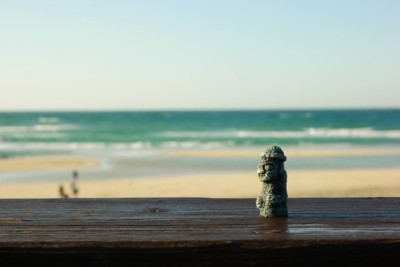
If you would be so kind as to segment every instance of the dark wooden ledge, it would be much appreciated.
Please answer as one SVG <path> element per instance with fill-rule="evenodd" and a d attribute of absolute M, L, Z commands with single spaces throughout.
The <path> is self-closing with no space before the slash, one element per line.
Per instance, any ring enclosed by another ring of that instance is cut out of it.
<path fill-rule="evenodd" d="M 90 199 L 0 200 L 0 265 L 5 266 L 86 266 L 275 266 L 339 266 L 375 266 L 400 264 L 400 198 L 312 199 L 289 199 L 289 218 L 260 218 L 255 207 L 255 199 L 224 199 L 167 198 L 163 199 Z"/>

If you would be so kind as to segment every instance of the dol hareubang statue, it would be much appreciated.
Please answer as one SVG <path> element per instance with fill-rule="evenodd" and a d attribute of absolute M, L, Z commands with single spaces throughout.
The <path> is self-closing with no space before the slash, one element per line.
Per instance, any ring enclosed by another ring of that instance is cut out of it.
<path fill-rule="evenodd" d="M 276 146 L 272 146 L 262 153 L 260 162 L 257 169 L 258 177 L 263 183 L 261 194 L 256 201 L 256 206 L 260 211 L 260 215 L 266 217 L 288 217 L 287 202 L 288 197 L 286 188 L 287 178 L 287 174 L 284 168 L 284 161 L 286 161 L 286 157 L 280 147 Z"/>

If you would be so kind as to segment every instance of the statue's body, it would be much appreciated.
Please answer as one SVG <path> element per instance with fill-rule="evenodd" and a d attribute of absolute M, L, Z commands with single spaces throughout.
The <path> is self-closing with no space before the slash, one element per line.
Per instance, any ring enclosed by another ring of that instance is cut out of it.
<path fill-rule="evenodd" d="M 284 168 L 284 162 L 286 158 L 281 148 L 277 146 L 272 146 L 262 153 L 260 162 L 257 171 L 259 179 L 263 182 L 262 190 L 260 195 L 256 201 L 256 206 L 260 211 L 260 215 L 266 217 L 288 217 L 287 202 L 288 197 L 286 188 L 287 178 L 287 174 Z"/>

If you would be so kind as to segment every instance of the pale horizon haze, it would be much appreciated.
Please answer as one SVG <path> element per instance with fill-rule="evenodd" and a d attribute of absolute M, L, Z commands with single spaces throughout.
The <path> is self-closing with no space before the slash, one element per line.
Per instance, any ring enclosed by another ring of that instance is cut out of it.
<path fill-rule="evenodd" d="M 136 110 L 259 109 L 374 108 L 400 108 L 400 1 L 379 0 L 325 1 L 230 1 L 226 0 L 202 1 L 74 1 L 0 1 L 0 111 L 93 110 Z"/>

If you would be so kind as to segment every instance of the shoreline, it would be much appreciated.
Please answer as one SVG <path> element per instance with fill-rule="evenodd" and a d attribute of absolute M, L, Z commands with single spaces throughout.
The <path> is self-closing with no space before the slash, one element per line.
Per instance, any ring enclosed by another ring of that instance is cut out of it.
<path fill-rule="evenodd" d="M 66 192 L 70 193 L 71 170 L 79 170 L 78 186 L 80 190 L 79 197 L 89 198 L 146 197 L 201 197 L 224 198 L 256 198 L 261 188 L 261 184 L 257 177 L 256 168 L 261 150 L 251 149 L 239 149 L 235 150 L 165 150 L 153 155 L 142 155 L 138 153 L 133 156 L 127 155 L 120 157 L 110 155 L 104 163 L 101 157 L 96 158 L 79 155 L 63 156 L 43 156 L 0 159 L 0 198 L 59 198 L 58 187 L 62 184 Z M 349 168 L 341 162 L 338 168 L 310 168 L 303 169 L 287 168 L 288 176 L 288 197 L 400 197 L 400 166 L 394 165 L 400 152 L 400 148 L 331 149 L 301 149 L 297 148 L 284 151 L 288 158 L 310 160 L 321 158 L 328 163 L 338 157 L 347 157 L 344 161 L 357 159 L 363 165 L 355 165 Z M 213 164 L 219 164 L 224 157 L 230 160 L 227 168 L 214 169 Z M 393 167 L 383 167 L 378 158 L 391 158 Z M 113 164 L 112 169 L 103 169 L 104 164 Z M 378 160 L 376 165 L 368 165 L 372 159 Z M 182 172 L 175 171 L 183 166 Z M 239 165 L 243 161 L 246 165 Z M 303 160 L 299 164 L 305 164 Z"/>
<path fill-rule="evenodd" d="M 302 149 L 297 148 L 295 149 L 291 148 L 285 149 L 285 155 L 289 158 L 293 158 L 328 157 L 334 157 L 369 156 L 396 156 L 400 155 L 400 148 L 395 147 L 391 149 L 385 148 L 367 148 L 329 149 L 331 150 L 313 148 L 309 149 L 306 148 Z M 214 149 L 212 150 L 173 150 L 161 151 L 161 155 L 168 157 L 197 157 L 216 158 L 224 157 L 228 158 L 232 157 L 249 158 L 258 158 L 263 149 Z"/>
<path fill-rule="evenodd" d="M 0 175 L 4 173 L 39 171 L 82 169 L 95 168 L 99 167 L 102 163 L 100 159 L 93 156 L 93 154 L 89 156 L 81 155 L 56 155 L 34 156 L 6 157 L 0 158 Z M 180 158 L 207 158 L 211 159 L 215 158 L 222 159 L 224 158 L 229 159 L 235 158 L 240 159 L 247 159 L 254 158 L 254 162 L 258 162 L 261 152 L 266 148 L 241 148 L 233 149 L 227 148 L 225 149 L 210 149 L 204 150 L 182 149 L 175 149 L 145 150 L 140 153 L 137 153 L 141 151 L 130 151 L 123 157 L 111 156 L 104 153 L 102 158 L 115 159 L 143 159 L 151 157 L 156 157 L 169 159 Z M 347 157 L 400 156 L 400 147 L 391 147 L 393 148 L 381 147 L 374 148 L 366 147 L 332 148 L 328 146 L 324 148 L 295 148 L 291 147 L 285 148 L 285 154 L 289 159 L 294 158 L 331 158 Z M 149 150 L 151 152 L 149 157 Z"/>

